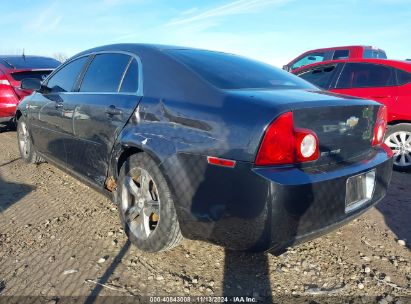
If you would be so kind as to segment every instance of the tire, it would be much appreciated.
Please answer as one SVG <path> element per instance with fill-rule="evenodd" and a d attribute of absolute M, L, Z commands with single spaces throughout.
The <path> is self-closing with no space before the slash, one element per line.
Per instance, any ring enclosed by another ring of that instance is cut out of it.
<path fill-rule="evenodd" d="M 156 252 L 168 250 L 178 245 L 183 239 L 180 229 L 171 193 L 164 177 L 159 168 L 153 159 L 145 153 L 137 153 L 129 157 L 125 162 L 121 168 L 117 184 L 117 201 L 120 219 L 127 236 L 132 244 L 133 244 L 139 249 L 146 252 Z"/>
<path fill-rule="evenodd" d="M 21 119 L 17 121 L 17 137 L 19 150 L 21 157 L 26 163 L 31 164 L 38 164 L 42 162 L 43 162 L 43 160 L 36 152 L 34 148 L 28 128 L 26 123 L 24 119 L 22 117 Z"/>
<path fill-rule="evenodd" d="M 394 164 L 394 169 L 398 171 L 411 171 L 411 124 L 402 123 L 397 125 L 389 126 L 387 131 L 385 139 L 385 144 L 389 146 L 393 150 L 394 154 L 393 158 Z"/>
<path fill-rule="evenodd" d="M 17 129 L 17 124 L 16 117 L 14 117 L 9 123 L 9 129 L 13 131 L 16 131 Z"/>

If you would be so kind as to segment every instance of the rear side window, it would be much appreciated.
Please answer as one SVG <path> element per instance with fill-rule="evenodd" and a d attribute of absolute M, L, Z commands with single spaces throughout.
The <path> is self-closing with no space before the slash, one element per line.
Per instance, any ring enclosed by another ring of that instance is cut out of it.
<path fill-rule="evenodd" d="M 346 59 L 350 58 L 349 57 L 349 50 L 337 50 L 334 52 L 333 59 L 333 60 Z"/>
<path fill-rule="evenodd" d="M 307 55 L 295 62 L 292 66 L 292 70 L 311 64 L 324 61 L 325 53 L 326 52 L 316 52 L 308 54 Z"/>
<path fill-rule="evenodd" d="M 387 56 L 385 52 L 381 50 L 365 49 L 363 53 L 363 58 L 374 58 L 387 59 Z"/>
<path fill-rule="evenodd" d="M 334 66 L 329 66 L 327 67 L 323 67 L 311 70 L 310 70 L 299 75 L 298 76 L 311 83 L 323 89 L 328 89 L 333 76 L 335 75 L 336 67 Z"/>
<path fill-rule="evenodd" d="M 68 92 L 72 90 L 74 85 L 76 82 L 80 73 L 88 59 L 88 57 L 82 57 L 70 62 L 62 68 L 55 73 L 48 81 L 47 86 L 51 88 L 52 92 Z"/>
<path fill-rule="evenodd" d="M 130 56 L 123 54 L 100 54 L 95 56 L 88 68 L 83 79 L 80 89 L 81 92 L 118 92 L 119 86 L 126 68 L 130 60 Z"/>
<path fill-rule="evenodd" d="M 403 85 L 411 82 L 411 73 L 401 70 L 397 70 L 397 74 L 398 82 L 399 85 Z"/>
<path fill-rule="evenodd" d="M 361 63 L 347 63 L 344 67 L 336 86 L 336 88 L 356 88 L 379 87 L 383 87 L 395 85 L 395 77 L 394 70 L 389 67 L 381 65 Z"/>
<path fill-rule="evenodd" d="M 137 60 L 133 59 L 128 68 L 124 77 L 121 85 L 120 92 L 127 93 L 136 93 L 138 89 L 138 82 L 139 78 L 138 71 L 138 67 Z"/>

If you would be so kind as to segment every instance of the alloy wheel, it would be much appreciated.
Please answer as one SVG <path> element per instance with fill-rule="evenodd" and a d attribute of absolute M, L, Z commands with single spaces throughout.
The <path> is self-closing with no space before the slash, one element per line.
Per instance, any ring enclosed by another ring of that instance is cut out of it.
<path fill-rule="evenodd" d="M 150 174 L 144 168 L 134 168 L 125 177 L 122 185 L 121 186 L 121 212 L 122 212 L 127 226 L 126 228 L 137 238 L 145 240 L 155 231 L 160 220 L 160 201 L 156 184 Z"/>
<path fill-rule="evenodd" d="M 392 134 L 385 140 L 385 144 L 389 146 L 392 150 L 394 154 L 393 159 L 395 165 L 399 167 L 406 167 L 411 165 L 411 132 L 404 131 L 400 131 Z"/>
<path fill-rule="evenodd" d="M 29 134 L 25 122 L 20 122 L 19 124 L 18 137 L 20 150 L 22 154 L 23 157 L 27 157 L 29 155 L 30 149 L 30 143 Z"/>

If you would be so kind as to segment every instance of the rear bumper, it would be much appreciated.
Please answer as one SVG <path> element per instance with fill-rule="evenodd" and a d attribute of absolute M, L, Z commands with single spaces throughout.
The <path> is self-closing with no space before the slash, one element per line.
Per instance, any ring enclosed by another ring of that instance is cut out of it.
<path fill-rule="evenodd" d="M 174 188 L 177 196 L 176 207 L 182 233 L 187 238 L 205 240 L 238 250 L 278 250 L 318 236 L 340 226 L 358 216 L 383 198 L 390 182 L 392 171 L 392 160 L 384 149 L 380 148 L 363 161 L 326 166 L 314 170 L 291 167 L 285 168 L 253 168 L 251 164 L 245 163 L 239 164 L 232 170 L 208 165 L 203 172 L 185 172 L 195 180 L 201 177 L 201 181 L 184 189 L 194 195 L 190 198 L 180 192 L 184 187 Z M 345 197 L 346 181 L 350 177 L 376 168 L 376 180 L 374 192 L 371 200 L 349 213 L 345 213 Z"/>
<path fill-rule="evenodd" d="M 1 117 L 0 115 L 0 123 L 8 123 L 13 121 L 14 117 L 15 116 L 11 116 Z"/>

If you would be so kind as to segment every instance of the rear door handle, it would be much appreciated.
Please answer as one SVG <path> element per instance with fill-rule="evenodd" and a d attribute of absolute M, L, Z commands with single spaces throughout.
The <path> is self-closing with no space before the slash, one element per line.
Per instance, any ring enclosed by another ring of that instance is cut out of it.
<path fill-rule="evenodd" d="M 110 115 L 121 115 L 123 113 L 121 109 L 116 108 L 114 105 L 110 105 L 110 106 L 106 108 L 105 112 Z"/>
<path fill-rule="evenodd" d="M 381 98 L 379 99 L 384 98 L 390 98 L 393 96 L 389 95 L 379 95 L 377 96 L 372 96 L 372 98 Z"/>

